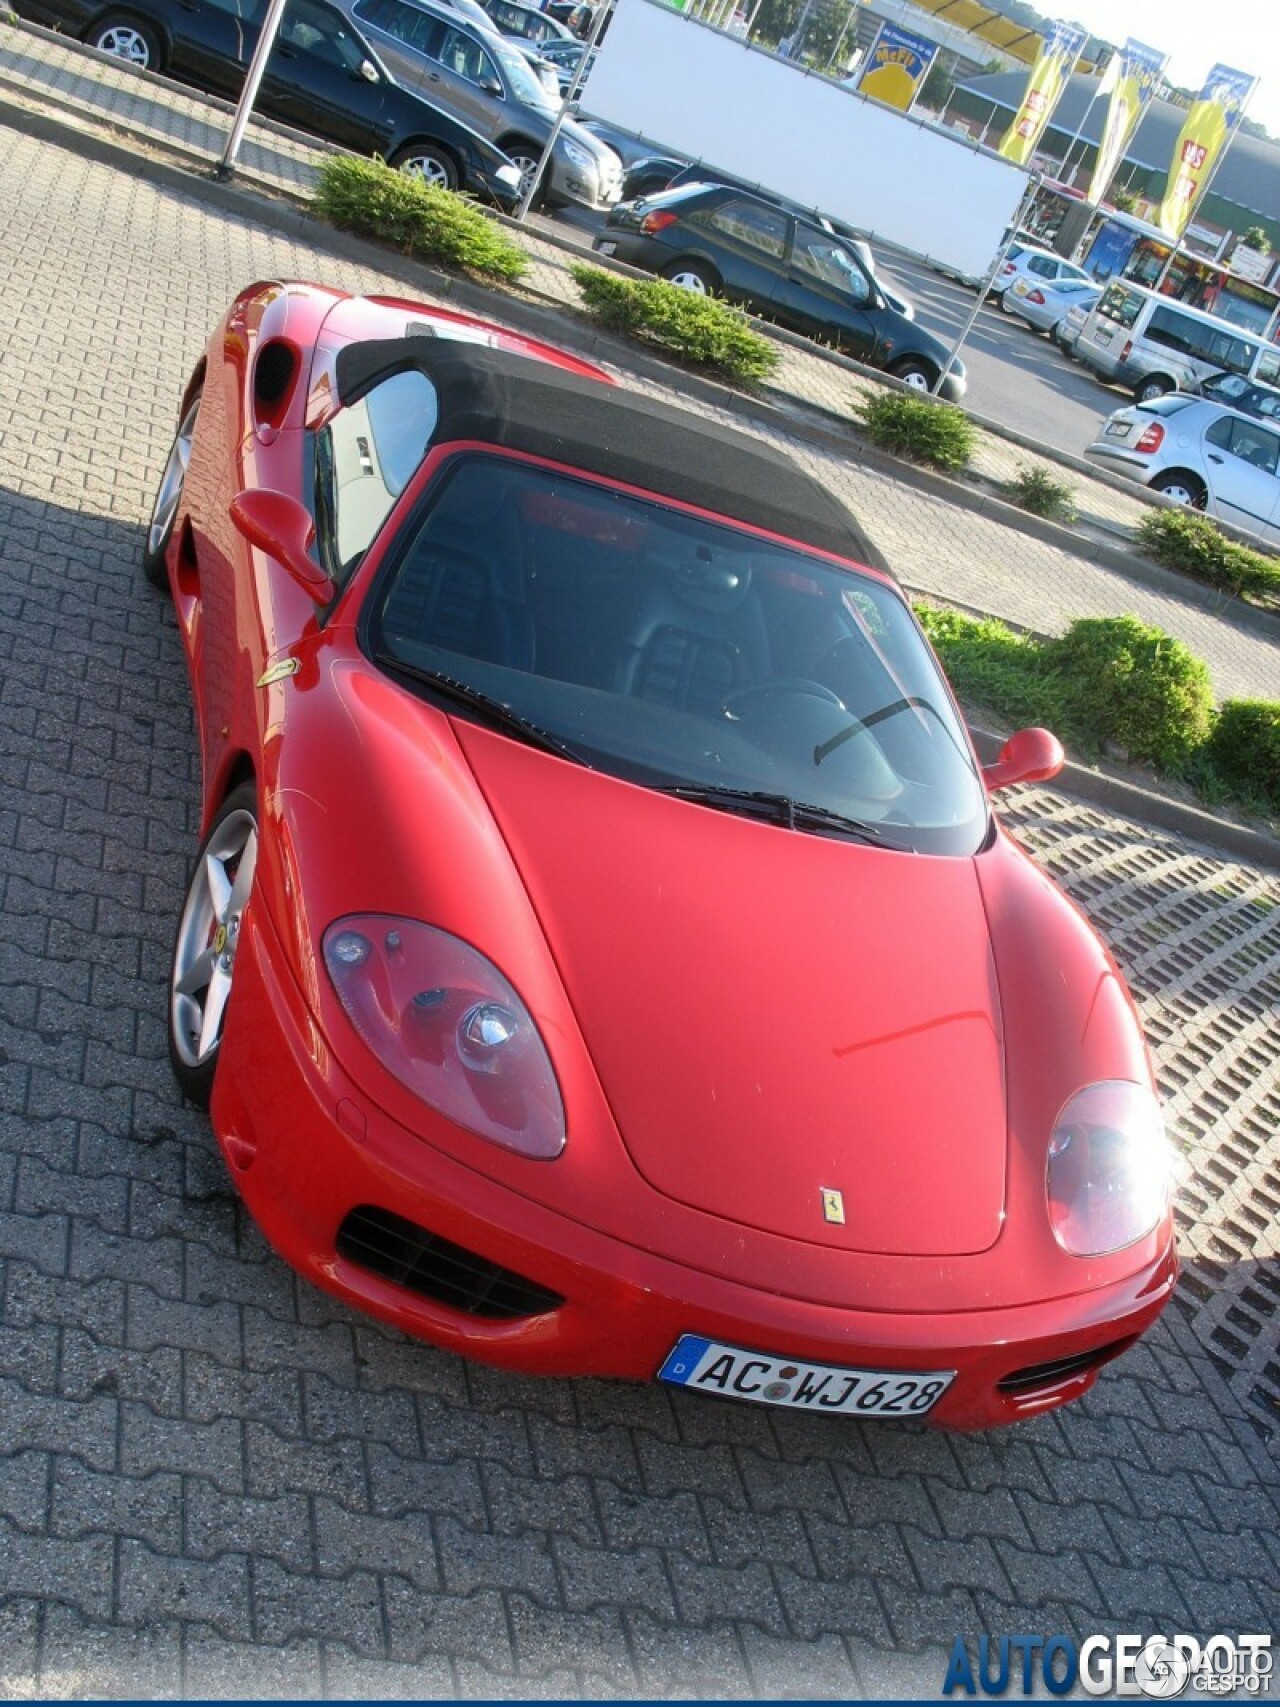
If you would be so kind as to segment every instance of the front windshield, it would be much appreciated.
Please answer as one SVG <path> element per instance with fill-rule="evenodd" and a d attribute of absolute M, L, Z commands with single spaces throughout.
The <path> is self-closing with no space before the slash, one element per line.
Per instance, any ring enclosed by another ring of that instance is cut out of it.
<path fill-rule="evenodd" d="M 503 706 L 593 767 L 651 787 L 761 792 L 874 827 L 886 844 L 935 853 L 970 854 L 983 842 L 987 827 L 985 791 L 937 666 L 901 596 L 878 579 L 782 544 L 589 481 L 481 451 L 454 457 L 433 484 L 374 587 L 361 633 L 368 651 L 391 670 L 437 674 Z"/>

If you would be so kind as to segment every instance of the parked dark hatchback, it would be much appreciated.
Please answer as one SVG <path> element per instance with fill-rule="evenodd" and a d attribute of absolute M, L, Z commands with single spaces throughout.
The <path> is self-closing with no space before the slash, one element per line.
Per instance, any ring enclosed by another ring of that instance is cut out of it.
<path fill-rule="evenodd" d="M 918 389 L 932 389 L 950 353 L 944 343 L 891 307 L 860 261 L 837 234 L 780 206 L 729 186 L 694 184 L 615 205 L 593 247 L 599 252 L 704 294 L 721 294 L 760 315 L 807 336 L 830 343 L 857 359 L 886 371 Z M 956 360 L 941 388 L 942 396 L 957 402 L 967 389 L 963 364 Z"/>
<path fill-rule="evenodd" d="M 265 73 L 257 105 L 263 113 L 365 155 L 377 154 L 444 187 L 474 190 L 511 207 L 518 197 L 519 172 L 499 149 L 449 114 L 395 82 L 361 35 L 324 0 L 290 0 Z M 102 6 L 101 0 L 21 0 L 21 11 L 35 22 L 67 30 L 94 46 L 142 69 L 167 72 L 223 97 L 237 99 L 267 11 L 266 0 L 131 0 L 127 11 Z"/>

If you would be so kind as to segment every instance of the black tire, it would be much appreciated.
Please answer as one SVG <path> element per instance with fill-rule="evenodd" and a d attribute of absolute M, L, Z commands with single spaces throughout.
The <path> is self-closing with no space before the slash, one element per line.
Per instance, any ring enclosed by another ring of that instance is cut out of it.
<path fill-rule="evenodd" d="M 1166 470 L 1149 483 L 1151 490 L 1163 493 L 1198 510 L 1204 510 L 1207 502 L 1207 489 L 1203 481 L 1191 471 L 1181 470 Z"/>
<path fill-rule="evenodd" d="M 166 557 L 181 500 L 201 393 L 198 389 L 191 398 L 176 433 L 160 484 L 144 541 L 142 564 L 146 577 L 152 585 L 163 588 L 168 584 Z"/>
<path fill-rule="evenodd" d="M 1173 381 L 1162 375 L 1150 375 L 1133 388 L 1136 402 L 1148 402 L 1174 391 L 1176 387 Z"/>
<path fill-rule="evenodd" d="M 435 187 L 456 191 L 459 183 L 458 167 L 452 156 L 440 145 L 424 140 L 408 144 L 396 153 L 391 163 L 394 167 Z"/>
<path fill-rule="evenodd" d="M 914 391 L 932 391 L 938 377 L 938 370 L 922 358 L 914 357 L 907 357 L 891 365 L 887 371 L 900 380 Z"/>
<path fill-rule="evenodd" d="M 194 1104 L 207 1108 L 213 1087 L 227 1007 L 233 986 L 235 956 L 244 909 L 251 897 L 257 856 L 258 809 L 255 787 L 249 782 L 234 789 L 222 805 L 196 857 L 176 931 L 167 996 L 167 1030 L 171 1066 L 180 1090 Z"/>
<path fill-rule="evenodd" d="M 138 69 L 156 72 L 162 69 L 163 54 L 161 41 L 152 26 L 126 12 L 111 12 L 100 19 L 86 33 L 85 39 L 89 45 L 122 60 Z"/>
<path fill-rule="evenodd" d="M 722 288 L 719 276 L 706 262 L 682 257 L 663 268 L 660 276 L 665 280 L 700 295 L 711 296 L 718 294 Z"/>

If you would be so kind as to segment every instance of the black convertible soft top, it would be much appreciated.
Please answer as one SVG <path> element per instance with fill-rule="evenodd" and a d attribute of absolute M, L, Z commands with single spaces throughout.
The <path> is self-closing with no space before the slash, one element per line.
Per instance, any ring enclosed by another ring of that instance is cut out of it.
<path fill-rule="evenodd" d="M 789 460 L 748 436 L 648 398 L 529 357 L 456 340 L 417 336 L 350 343 L 335 358 L 338 400 L 349 405 L 393 373 L 415 368 L 430 378 L 438 395 L 439 419 L 434 442 L 473 441 L 526 452 L 673 499 L 877 568 L 887 568 L 853 516 L 823 487 Z"/>

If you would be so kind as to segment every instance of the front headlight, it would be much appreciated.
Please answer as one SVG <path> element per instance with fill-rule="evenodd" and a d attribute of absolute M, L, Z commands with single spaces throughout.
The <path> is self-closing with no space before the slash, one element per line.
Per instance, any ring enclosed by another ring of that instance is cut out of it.
<path fill-rule="evenodd" d="M 595 169 L 596 165 L 595 157 L 585 148 L 570 139 L 562 137 L 563 152 L 568 160 L 581 171 L 589 171 Z"/>
<path fill-rule="evenodd" d="M 1085 1087 L 1070 1098 L 1059 1115 L 1049 1141 L 1046 1184 L 1049 1215 L 1055 1237 L 1064 1250 L 1075 1256 L 1098 1256 L 1118 1251 L 1148 1234 L 1168 1211 L 1175 1174 L 1175 1155 L 1166 1138 L 1160 1108 L 1148 1087 L 1126 1081 L 1103 1081 Z"/>
<path fill-rule="evenodd" d="M 514 191 L 518 191 L 521 183 L 521 175 L 520 168 L 513 163 L 506 163 L 496 169 L 493 175 L 496 180 L 506 185 Z"/>
<path fill-rule="evenodd" d="M 324 960 L 340 1002 L 360 1036 L 387 1070 L 432 1108 L 475 1135 L 532 1158 L 553 1159 L 566 1143 L 564 1108 L 548 1052 L 525 1005 L 511 985 L 488 959 L 457 937 L 424 923 L 389 916 L 353 915 L 331 924 L 323 939 Z"/>

